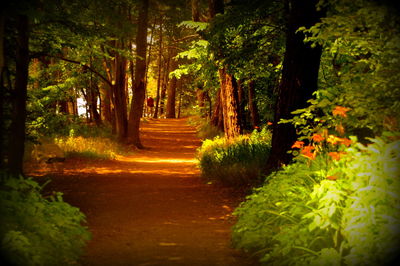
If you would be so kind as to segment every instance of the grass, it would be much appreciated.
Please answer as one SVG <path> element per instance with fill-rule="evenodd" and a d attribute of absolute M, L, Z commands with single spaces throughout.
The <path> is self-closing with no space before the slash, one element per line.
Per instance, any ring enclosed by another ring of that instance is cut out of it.
<path fill-rule="evenodd" d="M 111 139 L 104 137 L 93 137 L 71 136 L 68 137 L 61 137 L 55 138 L 55 144 L 57 144 L 65 154 L 66 157 L 82 157 L 94 159 L 115 159 L 117 154 L 123 153 L 121 146 L 115 141 Z"/>
<path fill-rule="evenodd" d="M 228 141 L 224 138 L 218 136 L 211 140 L 205 140 L 199 149 L 197 155 L 203 178 L 209 181 L 220 183 L 224 185 L 235 187 L 243 186 L 250 187 L 255 186 L 262 183 L 262 175 L 264 167 L 270 152 L 270 144 L 271 134 L 268 130 L 264 129 L 260 132 L 255 131 L 248 135 L 243 135 L 238 137 L 232 141 Z"/>

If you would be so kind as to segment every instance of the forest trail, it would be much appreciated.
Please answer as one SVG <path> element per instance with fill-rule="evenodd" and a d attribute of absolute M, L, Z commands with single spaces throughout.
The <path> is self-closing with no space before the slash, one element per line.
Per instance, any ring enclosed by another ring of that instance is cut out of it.
<path fill-rule="evenodd" d="M 232 211 L 240 201 L 224 190 L 204 183 L 199 177 L 200 172 L 196 165 L 195 152 L 201 143 L 196 137 L 194 128 L 189 126 L 184 119 L 168 119 L 166 120 L 152 120 L 142 124 L 142 141 L 146 149 L 137 151 L 132 155 L 119 157 L 115 160 L 102 160 L 70 159 L 63 163 L 63 170 L 47 174 L 52 176 L 52 182 L 48 185 L 48 189 L 64 192 L 64 200 L 80 208 L 86 215 L 89 228 L 93 236 L 82 259 L 82 265 L 253 265 L 254 263 L 240 253 L 230 247 L 230 228 L 233 224 Z"/>

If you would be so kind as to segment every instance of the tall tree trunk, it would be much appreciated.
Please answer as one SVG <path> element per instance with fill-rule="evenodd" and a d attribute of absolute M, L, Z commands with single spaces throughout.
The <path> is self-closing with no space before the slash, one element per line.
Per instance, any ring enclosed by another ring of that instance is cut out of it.
<path fill-rule="evenodd" d="M 167 88 L 169 81 L 170 64 L 171 60 L 171 56 L 169 52 L 171 50 L 168 50 L 168 53 L 167 58 L 165 64 L 164 71 L 163 75 L 164 74 L 163 82 L 161 87 L 160 104 L 160 114 L 163 115 L 165 111 L 165 100 Z"/>
<path fill-rule="evenodd" d="M 317 0 L 307 0 L 301 1 L 293 0 L 289 0 L 288 10 L 289 14 L 286 37 L 286 49 L 284 58 L 281 83 L 280 84 L 274 119 L 271 155 L 267 163 L 267 168 L 270 170 L 278 168 L 283 164 L 288 164 L 293 157 L 286 152 L 291 149 L 292 144 L 296 141 L 297 137 L 294 126 L 290 124 L 277 124 L 282 119 L 288 119 L 292 118 L 291 112 L 297 109 L 307 107 L 307 101 L 312 97 L 312 93 L 317 89 L 318 72 L 320 63 L 321 51 L 321 47 L 313 47 L 303 42 L 305 36 L 300 32 L 295 33 L 297 29 L 302 26 L 309 27 L 317 23 L 320 19 L 322 12 L 317 12 L 316 7 Z"/>
<path fill-rule="evenodd" d="M 145 85 L 146 63 L 147 30 L 148 18 L 148 12 L 149 0 L 140 1 L 139 19 L 138 32 L 136 38 L 136 51 L 137 55 L 136 60 L 135 77 L 135 81 L 133 87 L 133 95 L 131 107 L 130 111 L 128 132 L 129 136 L 129 143 L 133 144 L 138 148 L 143 148 L 140 139 L 140 119 L 142 116 L 145 97 Z"/>
<path fill-rule="evenodd" d="M 259 126 L 260 124 L 260 119 L 258 110 L 255 97 L 255 83 L 252 79 L 249 83 L 248 88 L 248 104 L 251 118 L 252 126 L 255 127 Z"/>
<path fill-rule="evenodd" d="M 105 87 L 106 86 L 105 84 L 101 84 L 100 88 L 101 108 L 101 119 L 102 121 L 106 121 L 111 124 L 111 97 L 109 88 Z"/>
<path fill-rule="evenodd" d="M 159 45 L 158 64 L 158 69 L 157 88 L 156 103 L 153 118 L 158 118 L 158 114 L 160 101 L 160 91 L 161 81 L 162 57 L 162 51 L 163 31 L 163 25 L 162 16 L 160 16 L 160 20 L 159 29 L 160 29 L 159 34 L 160 39 L 159 40 Z"/>
<path fill-rule="evenodd" d="M 177 79 L 174 75 L 170 80 L 168 85 L 167 94 L 166 119 L 167 118 L 176 118 L 175 109 L 176 97 Z M 171 60 L 170 65 L 170 72 L 174 71 L 178 66 L 178 61 L 174 58 L 177 54 L 177 52 L 176 48 L 171 48 L 170 59 Z"/>
<path fill-rule="evenodd" d="M 101 125 L 101 119 L 100 115 L 98 111 L 98 105 L 97 100 L 98 102 L 99 90 L 97 82 L 96 84 L 92 83 L 92 85 L 90 89 L 91 90 L 90 97 L 91 105 L 90 103 L 90 108 L 91 116 L 93 120 L 98 126 Z"/>
<path fill-rule="evenodd" d="M 232 75 L 226 72 L 226 68 L 221 68 L 223 69 L 219 69 L 219 74 L 221 86 L 221 93 L 224 121 L 224 130 L 226 138 L 231 139 L 241 134 L 241 129 L 238 117 L 237 91 L 235 93 L 234 79 Z"/>
<path fill-rule="evenodd" d="M 237 97 L 238 103 L 237 101 L 238 117 L 239 123 L 242 129 L 244 128 L 246 123 L 245 108 L 246 99 L 245 94 L 241 80 L 238 80 L 232 84 L 237 87 Z"/>
<path fill-rule="evenodd" d="M 9 171 L 14 174 L 23 174 L 23 161 L 24 153 L 25 133 L 26 111 L 27 89 L 28 78 L 29 56 L 29 26 L 28 17 L 25 15 L 19 15 L 17 22 L 17 26 L 16 61 L 16 65 L 15 82 L 13 94 L 13 109 L 11 127 L 9 141 L 10 149 L 9 147 L 8 166 Z"/>
<path fill-rule="evenodd" d="M 125 92 L 126 72 L 127 62 L 126 58 L 121 55 L 122 54 L 117 53 L 115 60 L 116 67 L 115 84 L 113 85 L 114 103 L 114 108 L 116 128 L 116 132 L 118 139 L 122 142 L 126 140 L 127 136 L 127 115 L 126 96 Z"/>

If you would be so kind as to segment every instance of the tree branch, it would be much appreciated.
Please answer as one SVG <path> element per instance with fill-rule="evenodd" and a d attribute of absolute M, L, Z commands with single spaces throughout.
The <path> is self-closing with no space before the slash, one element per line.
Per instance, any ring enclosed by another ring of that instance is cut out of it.
<path fill-rule="evenodd" d="M 47 56 L 55 58 L 68 62 L 80 65 L 87 69 L 98 76 L 99 77 L 110 86 L 110 89 L 113 86 L 110 80 L 109 80 L 96 70 L 94 69 L 90 66 L 81 62 L 74 60 L 66 58 L 60 56 L 56 56 L 48 55 Z"/>

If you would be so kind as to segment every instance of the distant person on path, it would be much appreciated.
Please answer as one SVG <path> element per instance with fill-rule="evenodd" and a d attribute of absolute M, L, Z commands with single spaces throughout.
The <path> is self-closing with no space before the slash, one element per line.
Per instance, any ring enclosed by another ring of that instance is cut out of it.
<path fill-rule="evenodd" d="M 151 116 L 153 112 L 154 104 L 154 99 L 152 97 L 148 97 L 147 100 L 147 117 L 151 117 Z"/>

